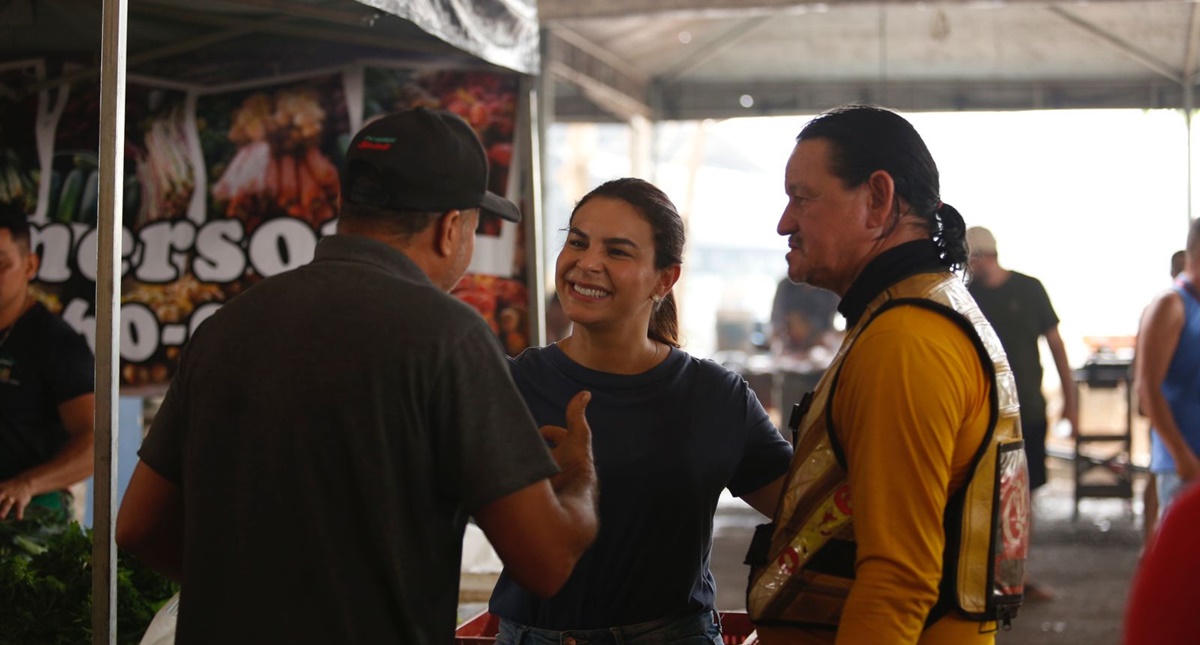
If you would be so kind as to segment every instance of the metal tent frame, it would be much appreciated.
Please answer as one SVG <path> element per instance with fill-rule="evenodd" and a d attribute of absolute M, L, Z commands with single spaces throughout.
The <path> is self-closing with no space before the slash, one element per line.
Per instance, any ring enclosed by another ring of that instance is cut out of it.
<path fill-rule="evenodd" d="M 528 265 L 536 276 L 541 273 L 539 193 L 536 128 L 536 88 L 529 75 L 538 73 L 540 49 L 533 0 L 468 0 L 451 3 L 430 0 L 225 0 L 196 3 L 179 0 L 104 0 L 101 6 L 81 0 L 15 0 L 0 10 L 8 34 L 6 51 L 44 55 L 99 52 L 98 64 L 78 71 L 53 70 L 52 76 L 30 90 L 37 93 L 82 80 L 99 78 L 100 96 L 98 267 L 96 282 L 96 378 L 92 643 L 116 643 L 116 578 L 115 519 L 120 297 L 122 181 L 126 81 L 131 71 L 155 78 L 177 78 L 198 83 L 214 82 L 210 70 L 194 69 L 196 59 L 233 41 L 250 39 L 297 42 L 296 70 L 311 64 L 302 54 L 320 49 L 319 58 L 326 65 L 357 59 L 387 59 L 398 55 L 425 66 L 470 64 L 523 73 L 517 135 L 526 193 L 534 196 L 525 219 Z M 295 70 L 280 66 L 264 67 L 264 61 L 246 60 L 229 72 L 233 77 L 283 75 Z M 530 299 L 531 338 L 543 339 L 541 296 L 534 289 Z"/>

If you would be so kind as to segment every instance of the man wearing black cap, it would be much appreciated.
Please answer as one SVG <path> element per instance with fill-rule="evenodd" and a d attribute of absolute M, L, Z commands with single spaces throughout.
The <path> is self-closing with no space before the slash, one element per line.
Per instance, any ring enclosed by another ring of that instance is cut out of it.
<path fill-rule="evenodd" d="M 339 234 L 320 241 L 312 264 L 268 279 L 228 303 L 196 331 L 143 446 L 118 518 L 117 543 L 182 582 L 177 643 L 450 643 L 455 622 L 462 537 L 468 516 L 474 516 L 509 570 L 517 569 L 533 589 L 546 596 L 555 593 L 595 535 L 595 480 L 583 393 L 570 403 L 568 428 L 542 428 L 554 447 L 552 456 L 516 390 L 499 347 L 485 322 L 471 308 L 448 295 L 470 262 L 480 210 L 519 222 L 515 205 L 487 191 L 487 159 L 470 126 L 452 113 L 419 109 L 386 116 L 364 127 L 350 143 L 343 172 Z"/>

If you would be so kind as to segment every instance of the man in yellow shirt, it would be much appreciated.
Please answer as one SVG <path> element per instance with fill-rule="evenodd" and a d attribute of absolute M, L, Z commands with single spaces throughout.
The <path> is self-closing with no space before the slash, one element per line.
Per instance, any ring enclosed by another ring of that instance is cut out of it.
<path fill-rule="evenodd" d="M 848 332 L 826 375 L 793 419 L 799 434 L 792 470 L 774 522 L 769 548 L 758 553 L 747 602 L 764 643 L 836 643 L 840 645 L 980 645 L 993 643 L 997 620 L 1010 620 L 1019 604 L 1028 522 L 1028 477 L 1020 445 L 1019 417 L 1012 376 L 997 338 L 957 275 L 968 260 L 963 217 L 940 199 L 937 167 L 915 128 L 894 112 L 867 106 L 845 106 L 817 117 L 804 128 L 786 167 L 785 186 L 789 200 L 777 230 L 789 239 L 788 278 L 838 293 Z"/>

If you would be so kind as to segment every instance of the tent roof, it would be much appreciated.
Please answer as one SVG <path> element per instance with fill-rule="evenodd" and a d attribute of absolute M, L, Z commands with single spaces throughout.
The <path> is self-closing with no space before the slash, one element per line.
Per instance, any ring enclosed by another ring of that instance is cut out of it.
<path fill-rule="evenodd" d="M 1196 84 L 1200 4 L 1178 1 L 1042 2 L 862 2 L 846 0 L 816 4 L 782 0 L 661 0 L 653 3 L 642 0 L 540 0 L 540 19 L 552 36 L 545 65 L 555 77 L 557 119 L 627 119 L 633 114 L 669 119 L 812 113 L 844 102 L 873 102 L 907 110 L 991 110 L 1122 107 L 1139 108 L 1182 107 L 1185 86 Z"/>
<path fill-rule="evenodd" d="M 538 71 L 538 37 L 533 0 L 466 0 L 450 4 L 432 0 L 129 0 L 127 39 L 128 74 L 191 84 L 212 85 L 339 65 L 361 59 L 402 59 L 412 63 L 493 65 L 524 72 Z M 84 0 L 14 0 L 0 6 L 0 45 L 6 59 L 49 57 L 52 66 L 64 61 L 98 66 L 102 26 L 101 3 Z M 70 76 L 96 75 L 95 66 Z M 61 71 L 50 69 L 51 84 Z"/>

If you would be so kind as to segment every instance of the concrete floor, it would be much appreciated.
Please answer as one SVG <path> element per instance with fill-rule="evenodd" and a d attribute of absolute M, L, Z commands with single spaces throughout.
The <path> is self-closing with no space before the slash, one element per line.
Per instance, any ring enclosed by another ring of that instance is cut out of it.
<path fill-rule="evenodd" d="M 1143 544 L 1141 505 L 1118 500 L 1088 499 L 1081 500 L 1079 521 L 1072 521 L 1073 486 L 1069 473 L 1056 472 L 1055 460 L 1051 459 L 1051 481 L 1039 492 L 1031 553 L 1027 568 L 1030 576 L 1056 591 L 1054 600 L 1024 604 L 1011 632 L 1000 634 L 996 642 L 1005 645 L 1119 645 L 1127 595 Z M 1135 492 L 1140 496 L 1140 481 Z"/>
<path fill-rule="evenodd" d="M 1056 592 L 1054 600 L 1026 603 L 1010 631 L 997 634 L 998 645 L 1119 645 L 1127 591 L 1142 545 L 1140 506 L 1122 500 L 1086 499 L 1081 502 L 1079 520 L 1073 521 L 1073 484 L 1068 462 L 1050 459 L 1050 482 L 1037 492 L 1033 541 L 1027 568 L 1031 576 Z M 747 569 L 741 562 L 754 526 L 765 520 L 758 513 L 736 501 L 720 505 L 715 523 L 712 565 L 718 588 L 718 608 L 724 611 L 743 609 Z M 464 599 L 459 614 L 464 621 L 487 607 L 482 598 Z"/>

